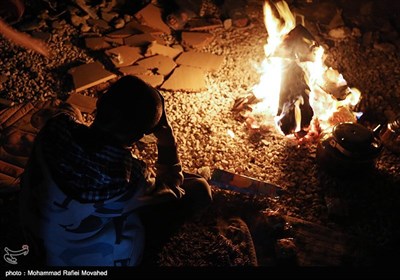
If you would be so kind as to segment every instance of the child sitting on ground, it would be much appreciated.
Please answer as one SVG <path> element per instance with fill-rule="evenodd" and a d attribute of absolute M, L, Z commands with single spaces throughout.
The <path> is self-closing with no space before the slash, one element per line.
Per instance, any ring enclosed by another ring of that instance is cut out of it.
<path fill-rule="evenodd" d="M 210 187 L 204 179 L 193 175 L 183 174 L 175 137 L 167 118 L 162 95 L 139 78 L 132 76 L 124 76 L 116 82 L 98 99 L 96 115 L 93 124 L 89 127 L 80 122 L 81 116 L 78 110 L 67 108 L 49 119 L 36 137 L 31 156 L 21 180 L 20 206 L 22 223 L 26 232 L 29 248 L 35 252 L 37 256 L 44 256 L 43 263 L 47 265 L 66 266 L 134 266 L 140 263 L 144 248 L 144 232 L 139 213 L 145 207 L 147 212 L 155 206 L 153 213 L 163 220 L 163 213 L 157 211 L 159 204 L 174 205 L 184 213 L 194 213 L 205 208 L 212 200 Z M 157 139 L 158 158 L 156 164 L 156 177 L 151 179 L 143 162 L 131 156 L 131 146 L 142 137 L 152 133 Z"/>

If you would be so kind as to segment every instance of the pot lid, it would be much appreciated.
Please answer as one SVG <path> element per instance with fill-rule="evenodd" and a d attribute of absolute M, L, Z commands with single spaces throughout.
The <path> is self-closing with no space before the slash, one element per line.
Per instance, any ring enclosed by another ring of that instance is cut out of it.
<path fill-rule="evenodd" d="M 366 152 L 370 151 L 372 142 L 374 138 L 372 131 L 365 127 L 359 124 L 355 123 L 345 122 L 347 123 L 342 123 L 338 124 L 334 127 L 332 132 L 335 139 L 343 148 L 351 152 L 361 153 L 362 152 Z"/>

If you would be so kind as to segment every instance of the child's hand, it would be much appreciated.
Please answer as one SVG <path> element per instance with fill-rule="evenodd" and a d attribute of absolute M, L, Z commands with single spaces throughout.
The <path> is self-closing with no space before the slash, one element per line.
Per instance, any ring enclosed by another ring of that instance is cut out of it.
<path fill-rule="evenodd" d="M 162 95 L 160 94 L 162 100 L 163 112 L 160 120 L 156 127 L 154 129 L 153 133 L 156 138 L 157 138 L 157 142 L 159 145 L 166 146 L 174 146 L 175 144 L 175 137 L 171 126 L 167 118 L 166 111 L 165 113 L 164 99 Z"/>

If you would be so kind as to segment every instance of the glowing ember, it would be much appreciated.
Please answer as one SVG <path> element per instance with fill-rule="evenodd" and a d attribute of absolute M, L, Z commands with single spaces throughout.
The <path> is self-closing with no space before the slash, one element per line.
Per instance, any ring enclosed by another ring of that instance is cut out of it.
<path fill-rule="evenodd" d="M 358 103 L 361 95 L 357 89 L 348 87 L 346 81 L 340 73 L 324 64 L 324 49 L 316 42 L 311 34 L 301 25 L 296 26 L 294 17 L 285 1 L 281 1 L 271 5 L 267 1 L 264 6 L 264 19 L 268 34 L 267 43 L 264 47 L 266 57 L 261 65 L 262 71 L 259 84 L 253 86 L 253 93 L 259 102 L 250 105 L 253 117 L 263 115 L 263 120 L 260 125 L 273 120 L 278 130 L 286 135 L 303 131 L 314 134 L 322 129 L 326 129 L 340 122 L 347 121 L 356 122 L 356 113 L 352 112 L 350 108 Z M 302 75 L 292 74 L 296 71 Z"/>

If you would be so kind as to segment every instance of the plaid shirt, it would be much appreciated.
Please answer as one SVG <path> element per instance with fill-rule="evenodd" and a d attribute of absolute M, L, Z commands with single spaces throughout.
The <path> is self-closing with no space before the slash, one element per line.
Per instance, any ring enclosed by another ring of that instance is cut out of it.
<path fill-rule="evenodd" d="M 144 163 L 132 157 L 131 150 L 105 141 L 94 135 L 89 132 L 90 128 L 76 121 L 74 117 L 68 114 L 62 113 L 49 120 L 40 133 L 40 138 L 39 142 L 42 147 L 44 158 L 50 169 L 54 180 L 64 192 L 70 195 L 74 198 L 83 202 L 91 202 L 107 200 L 124 192 L 139 182 L 143 182 L 143 177 L 147 176 L 146 167 Z"/>
<path fill-rule="evenodd" d="M 21 179 L 20 205 L 21 221 L 29 240 L 46 256 L 46 264 L 58 266 L 133 266 L 139 264 L 144 248 L 144 230 L 136 210 L 142 206 L 165 202 L 178 198 L 183 177 L 181 165 L 175 147 L 158 147 L 158 159 L 156 165 L 156 178 L 150 178 L 144 163 L 132 157 L 131 150 L 117 145 L 112 139 L 104 139 L 105 135 L 96 135 L 96 131 L 78 122 L 78 114 L 66 111 L 59 114 L 47 121 L 36 138 L 32 154 Z"/>

